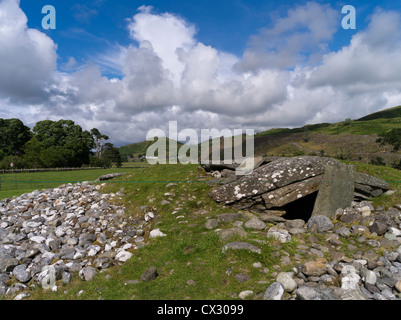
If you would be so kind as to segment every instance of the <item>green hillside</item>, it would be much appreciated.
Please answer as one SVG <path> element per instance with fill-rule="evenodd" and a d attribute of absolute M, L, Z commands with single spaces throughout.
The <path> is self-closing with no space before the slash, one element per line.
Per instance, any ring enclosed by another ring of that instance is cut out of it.
<path fill-rule="evenodd" d="M 377 135 L 388 131 L 394 128 L 401 128 L 401 107 L 397 107 L 388 110 L 394 110 L 390 112 L 380 112 L 355 120 L 351 120 L 334 123 L 325 123 L 302 126 L 304 127 L 290 129 L 286 128 L 278 128 L 272 129 L 258 133 L 256 136 L 269 136 L 300 133 L 319 133 L 333 135 L 343 134 L 364 135 Z M 392 114 L 395 117 L 391 117 Z"/>
<path fill-rule="evenodd" d="M 132 157 L 139 158 L 137 157 L 141 155 L 145 157 L 147 149 L 157 141 L 142 141 L 144 142 L 135 143 L 126 145 L 119 148 L 118 149 L 120 153 L 123 157 L 127 156 Z M 169 144 L 172 140 L 168 138 L 158 138 L 161 139 L 167 139 L 166 143 L 167 151 L 167 156 L 169 155 L 168 148 L 169 148 Z M 179 142 L 177 142 L 177 148 L 179 149 L 183 144 Z"/>
<path fill-rule="evenodd" d="M 401 106 L 396 106 L 398 107 L 395 107 L 387 109 L 377 112 L 370 114 L 359 119 L 356 121 L 364 121 L 378 119 L 384 119 L 401 118 Z"/>
<path fill-rule="evenodd" d="M 376 141 L 378 135 L 389 131 L 394 128 L 401 128 L 401 106 L 396 107 L 373 113 L 356 120 L 347 119 L 341 122 L 335 123 L 324 123 L 307 125 L 297 128 L 276 128 L 261 132 L 255 135 L 254 145 L 255 155 L 270 156 L 325 155 L 347 160 L 360 161 L 367 163 L 374 161 L 379 157 L 387 164 L 398 163 L 401 158 L 401 153 L 394 153 L 391 146 L 380 146 Z M 119 148 L 122 155 L 127 155 L 136 157 L 140 154 L 145 155 L 148 147 L 155 142 L 144 142 L 132 144 Z M 221 160 L 224 154 L 224 148 L 228 146 L 223 139 L 220 139 L 220 147 Z M 213 140 L 209 140 L 210 151 L 216 147 L 212 147 Z M 178 148 L 183 145 L 179 143 Z"/>

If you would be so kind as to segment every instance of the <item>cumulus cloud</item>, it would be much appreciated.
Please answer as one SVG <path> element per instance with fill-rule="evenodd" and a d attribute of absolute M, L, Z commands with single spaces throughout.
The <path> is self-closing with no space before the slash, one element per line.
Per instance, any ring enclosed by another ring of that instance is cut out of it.
<path fill-rule="evenodd" d="M 339 26 L 338 19 L 339 13 L 328 5 L 323 5 L 313 2 L 309 2 L 304 5 L 297 6 L 288 10 L 287 15 L 283 17 L 279 16 L 274 16 L 274 25 L 270 28 L 262 28 L 259 33 L 251 37 L 248 46 L 243 55 L 243 57 L 236 67 L 240 71 L 253 71 L 265 68 L 292 68 L 308 60 L 317 60 L 319 55 L 327 50 L 327 44 L 332 38 Z"/>
<path fill-rule="evenodd" d="M 250 38 L 248 46 L 241 57 L 217 49 L 196 39 L 197 28 L 185 19 L 172 13 L 156 13 L 152 7 L 142 5 L 137 13 L 125 21 L 128 35 L 132 42 L 125 46 L 117 44 L 113 48 L 107 47 L 104 52 L 93 56 L 92 61 L 80 66 L 72 56 L 66 64 L 57 66 L 57 47 L 49 37 L 39 31 L 28 29 L 26 15 L 20 10 L 18 0 L 3 0 L 0 4 L 0 106 L 0 115 L 4 115 L 4 109 L 12 106 L 14 114 L 21 114 L 21 119 L 35 120 L 69 118 L 88 129 L 96 127 L 111 137 L 117 145 L 144 140 L 147 131 L 153 128 L 168 129 L 168 121 L 178 121 L 179 130 L 186 128 L 230 128 L 264 130 L 274 127 L 300 126 L 309 123 L 340 121 L 348 117 L 359 117 L 382 108 L 401 104 L 401 61 L 400 16 L 397 12 L 377 10 L 370 16 L 367 28 L 356 32 L 349 43 L 337 51 L 330 51 L 329 45 L 333 38 L 340 26 L 339 12 L 330 6 L 311 2 L 297 6 L 274 18 L 273 23 Z M 114 70 L 121 76 L 112 79 L 103 75 L 104 66 Z"/>
<path fill-rule="evenodd" d="M 57 66 L 57 48 L 54 42 L 47 36 L 43 33 L 27 27 L 27 18 L 23 11 L 20 9 L 18 0 L 2 0 L 0 6 L 0 96 L 9 98 L 13 101 L 17 101 L 34 102 L 43 97 L 44 93 L 43 88 L 45 84 L 51 81 L 52 75 Z"/>
<path fill-rule="evenodd" d="M 178 60 L 177 50 L 182 49 L 187 50 L 191 48 L 196 44 L 195 35 L 196 30 L 194 26 L 183 19 L 170 13 L 156 14 L 152 13 L 152 7 L 148 6 L 141 6 L 138 13 L 132 19 L 128 19 L 128 29 L 132 39 L 140 43 L 146 41 L 152 44 L 154 51 L 162 60 L 162 64 L 170 73 L 171 78 L 178 84 L 184 67 L 182 63 Z"/>
<path fill-rule="evenodd" d="M 325 86 L 332 88 L 336 100 L 342 97 L 341 104 L 344 113 L 351 114 L 355 115 L 372 112 L 379 107 L 390 107 L 400 103 L 399 97 L 401 92 L 401 37 L 398 31 L 401 26 L 401 17 L 398 12 L 377 10 L 371 17 L 368 27 L 354 35 L 349 45 L 336 52 L 330 52 L 323 57 L 321 65 L 315 68 L 305 82 L 308 90 Z"/>

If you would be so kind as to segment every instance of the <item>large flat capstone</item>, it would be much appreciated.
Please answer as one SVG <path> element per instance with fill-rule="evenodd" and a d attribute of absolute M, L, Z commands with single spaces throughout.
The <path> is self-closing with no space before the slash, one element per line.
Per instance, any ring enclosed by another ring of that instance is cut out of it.
<path fill-rule="evenodd" d="M 228 204 L 236 202 L 246 198 L 253 197 L 283 187 L 292 183 L 321 175 L 327 165 L 332 164 L 338 161 L 331 158 L 307 156 L 303 157 L 284 158 L 273 161 L 254 170 L 252 174 L 244 176 L 232 183 L 227 184 L 214 189 L 210 192 L 210 196 L 216 201 Z"/>
<path fill-rule="evenodd" d="M 309 215 L 324 215 L 331 217 L 338 208 L 344 208 L 350 205 L 353 199 L 368 198 L 378 196 L 389 189 L 389 184 L 381 179 L 365 174 L 355 172 L 354 168 L 329 157 L 304 156 L 300 157 L 286 157 L 274 159 L 261 165 L 248 175 L 238 176 L 230 182 L 227 181 L 211 190 L 209 194 L 216 202 L 242 209 L 248 209 L 269 214 L 269 210 L 283 210 L 284 214 L 289 210 L 304 209 L 293 205 L 299 200 L 304 200 L 303 206 L 308 209 Z"/>

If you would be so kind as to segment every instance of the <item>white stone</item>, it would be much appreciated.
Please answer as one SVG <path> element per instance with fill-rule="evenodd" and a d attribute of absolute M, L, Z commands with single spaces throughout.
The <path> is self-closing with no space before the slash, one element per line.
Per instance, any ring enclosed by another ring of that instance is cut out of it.
<path fill-rule="evenodd" d="M 377 276 L 376 276 L 375 272 L 371 271 L 372 270 L 367 270 L 366 273 L 365 278 L 365 282 L 370 284 L 375 285 L 377 280 Z"/>
<path fill-rule="evenodd" d="M 398 229 L 393 227 L 388 228 L 390 229 L 390 232 L 394 235 L 398 237 L 399 236 L 401 236 L 401 230 Z"/>
<path fill-rule="evenodd" d="M 163 231 L 162 233 L 158 227 L 157 229 L 155 229 L 150 232 L 150 236 L 151 238 L 162 237 L 166 236 L 167 235 L 163 233 Z"/>
<path fill-rule="evenodd" d="M 30 221 L 26 221 L 23 223 L 23 227 L 35 228 L 39 227 L 42 223 L 40 222 Z"/>
<path fill-rule="evenodd" d="M 127 251 L 123 250 L 119 252 L 115 257 L 116 260 L 122 262 L 124 262 L 131 258 L 133 254 Z"/>
<path fill-rule="evenodd" d="M 362 217 L 366 217 L 370 215 L 371 214 L 371 210 L 369 206 L 365 206 L 360 209 L 360 210 L 362 214 Z"/>
<path fill-rule="evenodd" d="M 239 298 L 243 300 L 253 295 L 254 294 L 252 290 L 245 290 L 247 291 L 243 291 L 239 293 Z"/>
<path fill-rule="evenodd" d="M 122 246 L 123 251 L 124 250 L 127 250 L 133 247 L 133 244 L 129 243 L 125 244 Z"/>
<path fill-rule="evenodd" d="M 48 258 L 53 259 L 53 258 L 55 255 L 55 253 L 48 251 L 50 252 L 46 252 L 42 254 L 42 258 Z"/>
<path fill-rule="evenodd" d="M 90 249 L 87 254 L 89 256 L 94 256 L 100 251 L 101 247 L 97 245 L 92 245 L 91 244 Z"/>
<path fill-rule="evenodd" d="M 76 259 L 80 259 L 84 257 L 84 254 L 79 251 L 77 251 L 74 255 L 73 259 L 76 260 Z"/>
<path fill-rule="evenodd" d="M 39 244 L 45 241 L 47 239 L 42 236 L 34 236 L 30 238 L 30 240 L 35 242 Z"/>
<path fill-rule="evenodd" d="M 293 278 L 291 273 L 287 272 L 280 272 L 277 276 L 276 280 L 282 284 L 286 292 L 292 292 L 297 288 L 297 284 Z"/>
<path fill-rule="evenodd" d="M 13 300 L 21 300 L 26 297 L 29 297 L 30 295 L 30 294 L 26 292 L 22 292 L 24 293 L 21 293 L 16 296 L 15 297 Z"/>
<path fill-rule="evenodd" d="M 66 231 L 67 227 L 65 226 L 60 226 L 55 229 L 55 233 L 57 237 L 61 237 L 65 235 L 66 233 Z"/>
<path fill-rule="evenodd" d="M 284 289 L 283 285 L 279 282 L 275 282 L 269 286 L 265 292 L 263 298 L 263 300 L 281 300 L 282 297 L 284 293 Z"/>
<path fill-rule="evenodd" d="M 341 275 L 343 276 L 341 280 L 341 289 L 346 290 L 354 290 L 359 288 L 359 282 L 361 279 L 354 266 L 350 265 L 346 265 L 342 267 Z"/>
<path fill-rule="evenodd" d="M 273 227 L 272 228 L 271 227 L 267 233 L 267 236 L 268 238 L 272 237 L 279 241 L 281 243 L 285 243 L 290 241 L 291 240 L 291 236 L 286 229 L 282 229 Z"/>

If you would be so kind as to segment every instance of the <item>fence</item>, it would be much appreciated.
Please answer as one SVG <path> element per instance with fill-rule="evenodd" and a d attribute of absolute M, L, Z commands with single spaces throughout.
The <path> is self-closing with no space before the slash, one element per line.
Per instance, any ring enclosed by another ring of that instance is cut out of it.
<path fill-rule="evenodd" d="M 15 190 L 25 192 L 29 192 L 38 189 L 38 190 L 57 187 L 62 184 L 71 183 L 75 183 L 85 181 L 94 181 L 100 176 L 105 174 L 119 172 L 134 169 L 140 169 L 145 167 L 148 165 L 135 165 L 125 167 L 117 168 L 89 167 L 85 168 L 69 168 L 27 169 L 0 170 L 0 197 L 12 195 Z M 62 171 L 67 171 L 69 172 L 62 173 Z"/>
<path fill-rule="evenodd" d="M 1 169 L 0 172 L 1 174 L 12 173 L 24 173 L 43 172 L 62 171 L 69 171 L 82 170 L 86 170 L 103 169 L 103 167 L 82 167 L 80 168 L 45 168 L 25 169 L 13 169 L 7 170 Z"/>

